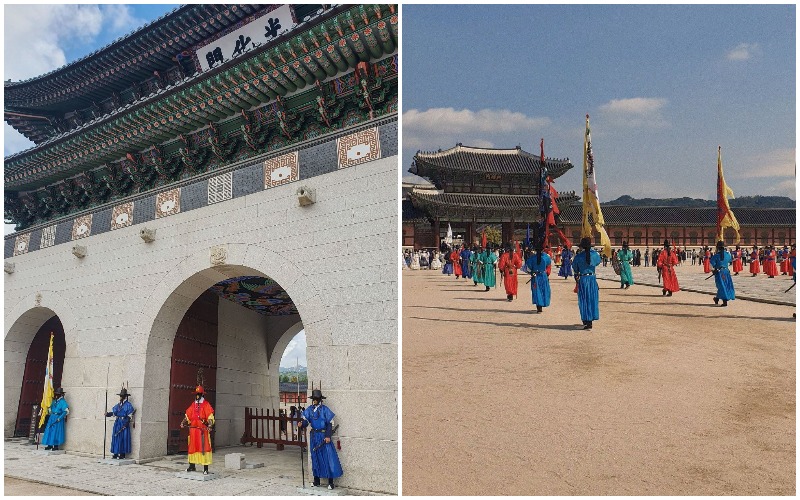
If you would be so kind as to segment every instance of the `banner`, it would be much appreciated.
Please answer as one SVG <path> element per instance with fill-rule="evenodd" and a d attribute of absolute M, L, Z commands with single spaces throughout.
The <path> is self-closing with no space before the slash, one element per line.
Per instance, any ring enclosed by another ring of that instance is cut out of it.
<path fill-rule="evenodd" d="M 587 237 L 591 239 L 593 229 L 599 232 L 603 248 L 602 253 L 608 257 L 611 257 L 611 247 L 610 240 L 604 227 L 604 220 L 601 210 L 595 172 L 591 141 L 591 135 L 589 123 L 589 116 L 587 113 L 586 118 L 586 124 L 584 148 L 583 183 L 583 222 L 581 234 L 582 238 Z"/>
<path fill-rule="evenodd" d="M 740 226 L 731 209 L 728 202 L 728 198 L 734 198 L 734 193 L 727 185 L 724 179 L 721 157 L 721 145 L 718 148 L 718 169 L 717 192 L 717 241 L 724 241 L 724 228 L 729 227 L 734 229 L 736 233 L 736 242 L 740 242 L 740 236 L 739 232 Z"/>
<path fill-rule="evenodd" d="M 53 376 L 53 341 L 54 335 L 52 332 L 50 338 L 49 350 L 46 368 L 44 388 L 41 403 L 41 415 L 39 423 L 39 428 L 44 424 L 45 418 L 49 413 L 50 406 L 54 397 Z"/>

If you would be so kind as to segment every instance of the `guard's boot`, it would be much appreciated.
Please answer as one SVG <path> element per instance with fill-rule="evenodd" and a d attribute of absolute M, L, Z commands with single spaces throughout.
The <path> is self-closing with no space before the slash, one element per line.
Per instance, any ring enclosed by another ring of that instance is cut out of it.
<path fill-rule="evenodd" d="M 620 289 L 623 289 L 625 286 L 625 284 L 621 284 L 620 287 Z"/>
<path fill-rule="evenodd" d="M 186 472 L 192 472 L 196 471 L 196 467 L 195 464 L 192 463 L 187 467 Z"/>
<path fill-rule="evenodd" d="M 666 296 L 671 297 L 673 295 L 672 291 L 668 291 L 668 295 Z"/>
<path fill-rule="evenodd" d="M 328 478 L 328 489 L 331 490 L 335 487 L 333 478 Z"/>
<path fill-rule="evenodd" d="M 112 459 L 118 459 L 119 457 L 119 455 L 117 454 L 113 454 Z"/>
<path fill-rule="evenodd" d="M 537 311 L 537 313 L 541 313 L 543 309 L 541 305 L 537 305 L 536 307 Z"/>
<path fill-rule="evenodd" d="M 662 296 L 665 296 L 667 291 L 665 290 L 667 289 L 662 289 Z"/>
<path fill-rule="evenodd" d="M 509 302 L 513 301 L 513 295 L 507 295 L 507 299 Z"/>
<path fill-rule="evenodd" d="M 121 459 L 125 459 L 126 458 L 126 454 L 122 453 L 123 454 L 119 454 L 119 458 Z"/>
<path fill-rule="evenodd" d="M 45 449 L 47 451 L 49 451 L 53 449 L 53 447 L 51 446 L 46 446 Z"/>
<path fill-rule="evenodd" d="M 317 487 L 320 486 L 320 478 L 316 476 L 314 476 L 312 485 L 313 487 Z"/>
<path fill-rule="evenodd" d="M 728 301 L 723 299 L 722 307 L 727 307 L 728 303 Z"/>
<path fill-rule="evenodd" d="M 486 292 L 490 291 L 490 287 L 488 286 L 486 286 L 485 289 Z"/>
<path fill-rule="evenodd" d="M 59 450 L 59 446 L 58 445 L 54 445 L 53 448 L 54 452 L 55 451 Z"/>
<path fill-rule="evenodd" d="M 713 300 L 715 304 L 718 304 L 719 302 L 719 298 L 715 296 L 714 298 L 713 296 Z"/>
<path fill-rule="evenodd" d="M 592 328 L 592 321 L 586 321 L 583 329 L 586 330 L 591 330 Z"/>
<path fill-rule="evenodd" d="M 208 465 L 204 465 L 204 470 L 203 474 L 205 475 L 209 475 Z"/>

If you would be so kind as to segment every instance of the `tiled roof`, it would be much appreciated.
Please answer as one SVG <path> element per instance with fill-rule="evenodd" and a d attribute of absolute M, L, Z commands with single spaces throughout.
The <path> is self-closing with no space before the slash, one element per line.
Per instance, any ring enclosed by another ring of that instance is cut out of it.
<path fill-rule="evenodd" d="M 296 393 L 298 390 L 298 384 L 295 382 L 279 382 L 279 392 L 284 393 Z M 307 392 L 308 384 L 307 382 L 299 382 L 299 392 L 304 395 Z"/>
<path fill-rule="evenodd" d="M 422 176 L 428 168 L 434 167 L 464 171 L 509 174 L 539 174 L 542 164 L 541 157 L 527 152 L 520 148 L 508 149 L 494 149 L 470 147 L 459 144 L 452 148 L 444 151 L 434 152 L 417 152 L 414 159 L 416 168 L 412 167 L 412 172 Z M 549 173 L 555 178 L 561 175 L 573 167 L 568 159 L 546 159 L 545 163 Z"/>
<path fill-rule="evenodd" d="M 402 220 L 404 221 L 427 220 L 426 214 L 422 211 L 413 206 L 412 202 L 409 200 L 402 200 Z"/>
<path fill-rule="evenodd" d="M 506 209 L 515 210 L 538 210 L 539 202 L 539 197 L 534 195 L 483 194 L 459 193 L 443 193 L 433 190 L 414 190 L 409 193 L 409 197 L 423 202 L 454 207 L 462 207 L 466 209 L 479 209 L 500 210 Z M 571 202 L 577 201 L 578 197 L 573 193 L 559 193 L 558 203 L 565 206 Z"/>
<path fill-rule="evenodd" d="M 611 226 L 656 225 L 679 226 L 716 226 L 716 208 L 646 207 L 616 206 L 602 206 L 602 212 L 606 225 Z M 796 210 L 780 208 L 776 209 L 758 208 L 737 208 L 733 212 L 741 226 L 794 226 L 796 222 Z M 582 217 L 582 210 L 580 205 L 563 208 L 561 221 L 566 224 L 579 224 Z"/>

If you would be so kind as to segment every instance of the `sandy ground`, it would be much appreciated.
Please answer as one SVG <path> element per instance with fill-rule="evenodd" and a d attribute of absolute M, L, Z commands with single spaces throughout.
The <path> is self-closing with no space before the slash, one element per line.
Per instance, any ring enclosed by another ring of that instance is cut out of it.
<path fill-rule="evenodd" d="M 728 308 L 714 307 L 709 295 L 683 291 L 667 299 L 658 288 L 641 285 L 621 291 L 617 282 L 600 280 L 601 315 L 591 332 L 582 331 L 572 280 L 551 278 L 552 304 L 541 315 L 533 313 L 526 277 L 520 278 L 520 298 L 509 304 L 501 287 L 488 292 L 435 271 L 403 271 L 403 493 L 407 495 L 795 495 L 795 307 L 736 300 Z"/>

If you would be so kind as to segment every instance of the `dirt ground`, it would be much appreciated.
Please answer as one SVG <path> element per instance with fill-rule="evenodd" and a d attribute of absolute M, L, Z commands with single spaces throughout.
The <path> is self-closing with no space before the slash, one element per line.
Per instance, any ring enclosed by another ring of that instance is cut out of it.
<path fill-rule="evenodd" d="M 435 271 L 403 271 L 402 385 L 403 389 L 403 494 L 408 495 L 795 495 L 795 307 L 735 300 L 726 308 L 714 307 L 708 295 L 684 291 L 662 298 L 660 289 L 640 285 L 621 291 L 617 282 L 600 280 L 600 318 L 590 332 L 582 331 L 573 281 L 551 277 L 552 305 L 536 315 L 525 276 L 520 278 L 518 299 L 509 304 L 501 287 L 488 292 Z"/>

